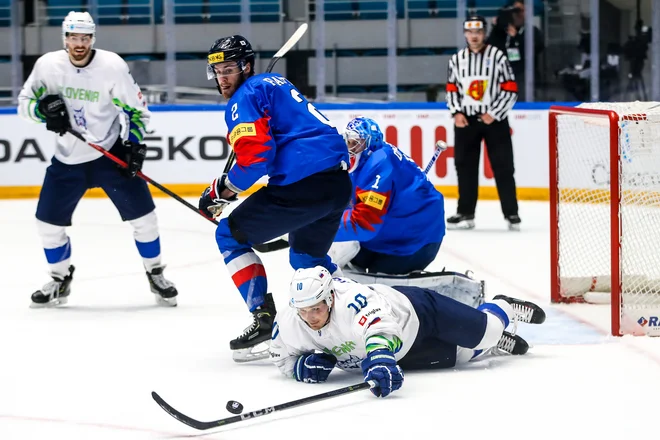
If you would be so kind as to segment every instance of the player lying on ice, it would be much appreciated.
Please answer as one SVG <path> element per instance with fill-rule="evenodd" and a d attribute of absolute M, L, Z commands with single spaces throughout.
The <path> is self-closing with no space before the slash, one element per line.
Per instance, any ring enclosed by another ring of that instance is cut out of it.
<path fill-rule="evenodd" d="M 351 205 L 344 211 L 340 225 L 329 253 L 333 261 L 343 270 L 401 275 L 423 270 L 434 260 L 440 248 L 445 232 L 444 198 L 428 179 L 423 170 L 409 157 L 383 140 L 383 134 L 377 123 L 372 119 L 361 117 L 350 120 L 344 132 L 344 138 L 349 149 L 350 161 L 349 171 L 353 186 Z"/>
<path fill-rule="evenodd" d="M 290 284 L 290 308 L 278 312 L 274 326 L 269 357 L 285 375 L 302 382 L 315 383 L 324 382 L 335 367 L 349 371 L 361 371 L 365 380 L 374 381 L 379 385 L 371 391 L 382 398 L 401 387 L 404 379 L 403 370 L 449 368 L 494 354 L 525 354 L 529 347 L 526 341 L 518 335 L 504 330 L 510 326 L 515 327 L 517 322 L 540 324 L 546 320 L 544 311 L 533 303 L 499 295 L 475 309 L 431 290 L 412 286 L 363 285 L 344 278 L 333 278 L 324 267 L 297 270 Z"/>

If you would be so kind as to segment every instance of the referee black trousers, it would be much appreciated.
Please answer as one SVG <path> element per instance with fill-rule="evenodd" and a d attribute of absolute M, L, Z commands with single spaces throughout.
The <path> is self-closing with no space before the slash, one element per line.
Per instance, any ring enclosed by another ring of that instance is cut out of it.
<path fill-rule="evenodd" d="M 491 164 L 502 209 L 504 216 L 518 215 L 518 207 L 514 174 L 513 150 L 508 120 L 495 121 L 489 125 L 482 122 L 476 117 L 468 117 L 468 126 L 461 128 L 455 127 L 455 144 L 454 157 L 458 180 L 458 191 L 459 195 L 457 213 L 464 215 L 474 215 L 478 197 L 479 175 L 479 164 L 482 140 L 485 140 L 487 153 Z"/>

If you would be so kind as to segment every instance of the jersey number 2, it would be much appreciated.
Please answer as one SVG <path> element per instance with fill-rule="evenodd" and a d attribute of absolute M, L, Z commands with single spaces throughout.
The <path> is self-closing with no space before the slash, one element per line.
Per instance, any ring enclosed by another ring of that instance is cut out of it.
<path fill-rule="evenodd" d="M 330 121 L 315 108 L 312 104 L 308 102 L 307 105 L 307 110 L 316 118 L 322 123 L 331 127 L 336 128 L 331 121 Z M 296 102 L 301 103 L 303 102 L 303 98 L 300 96 L 300 92 L 292 88 L 290 92 L 292 97 Z"/>

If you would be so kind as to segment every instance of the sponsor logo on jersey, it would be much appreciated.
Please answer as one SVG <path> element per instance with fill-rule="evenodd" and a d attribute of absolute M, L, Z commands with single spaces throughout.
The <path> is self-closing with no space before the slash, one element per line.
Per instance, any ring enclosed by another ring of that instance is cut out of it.
<path fill-rule="evenodd" d="M 473 80 L 470 84 L 467 90 L 467 95 L 474 99 L 474 100 L 481 101 L 484 96 L 488 86 L 488 80 Z"/>
<path fill-rule="evenodd" d="M 359 197 L 362 202 L 367 205 L 375 208 L 381 210 L 383 209 L 387 201 L 387 197 L 374 191 L 370 191 L 359 194 Z"/>
<path fill-rule="evenodd" d="M 224 62 L 224 52 L 220 52 L 216 53 L 210 54 L 208 56 L 208 63 L 211 64 L 217 63 Z"/>
<path fill-rule="evenodd" d="M 77 88 L 67 87 L 63 90 L 65 98 L 81 100 L 91 102 L 99 102 L 99 95 L 100 95 L 98 91 L 90 90 L 82 88 Z"/>
<path fill-rule="evenodd" d="M 359 321 L 359 325 L 361 326 L 365 326 L 363 325 L 365 324 L 367 320 L 366 316 L 362 316 Z"/>
<path fill-rule="evenodd" d="M 229 140 L 230 144 L 234 145 L 236 141 L 245 136 L 257 136 L 256 128 L 254 123 L 240 123 L 234 127 L 229 136 Z"/>
<path fill-rule="evenodd" d="M 323 350 L 325 353 L 334 355 L 335 357 L 339 357 L 343 354 L 351 353 L 356 347 L 356 343 L 352 341 L 347 341 L 339 345 L 335 346 L 331 349 L 325 348 Z"/>

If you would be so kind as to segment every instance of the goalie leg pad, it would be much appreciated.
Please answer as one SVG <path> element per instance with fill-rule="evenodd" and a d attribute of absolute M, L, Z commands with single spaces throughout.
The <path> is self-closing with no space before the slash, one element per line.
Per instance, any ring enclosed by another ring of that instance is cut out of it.
<path fill-rule="evenodd" d="M 390 286 L 414 286 L 433 290 L 443 295 L 475 308 L 484 303 L 485 299 L 485 281 L 476 280 L 464 274 L 446 271 L 440 272 L 414 272 L 410 274 L 402 275 L 392 275 L 376 273 L 365 273 L 346 269 L 344 272 L 346 277 L 363 284 L 384 284 Z"/>

